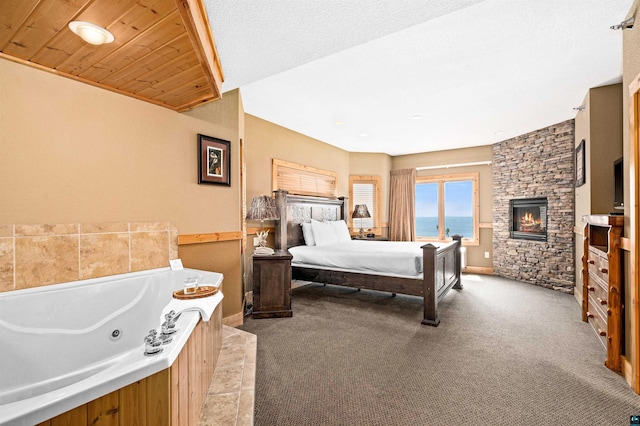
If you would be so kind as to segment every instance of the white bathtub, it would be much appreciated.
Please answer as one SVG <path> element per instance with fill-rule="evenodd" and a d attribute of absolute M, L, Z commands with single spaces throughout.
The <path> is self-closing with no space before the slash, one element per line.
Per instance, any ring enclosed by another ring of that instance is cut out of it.
<path fill-rule="evenodd" d="M 219 292 L 211 297 L 186 301 L 174 299 L 171 292 L 182 289 L 186 278 L 196 277 L 202 285 L 221 286 L 223 274 L 190 269 L 171 271 L 169 267 L 152 270 L 22 290 L 0 293 L 0 425 L 32 425 L 48 419 L 158 372 L 171 366 L 200 318 L 207 321 L 224 296 Z M 165 314 L 171 310 L 183 313 L 176 322 L 177 334 L 159 355 L 144 356 L 144 338 L 152 328 L 159 330 Z"/>

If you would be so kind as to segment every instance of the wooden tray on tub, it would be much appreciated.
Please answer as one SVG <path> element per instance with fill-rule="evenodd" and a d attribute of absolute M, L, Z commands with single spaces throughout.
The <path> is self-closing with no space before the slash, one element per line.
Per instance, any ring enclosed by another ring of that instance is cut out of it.
<path fill-rule="evenodd" d="M 187 300 L 208 297 L 214 295 L 219 291 L 219 287 L 209 286 L 199 286 L 194 293 L 185 294 L 184 290 L 178 290 L 173 292 L 173 297 L 177 299 Z"/>

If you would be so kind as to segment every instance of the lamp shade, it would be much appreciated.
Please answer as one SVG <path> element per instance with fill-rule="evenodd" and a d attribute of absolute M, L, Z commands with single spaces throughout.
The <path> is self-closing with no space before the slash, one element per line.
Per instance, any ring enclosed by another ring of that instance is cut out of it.
<path fill-rule="evenodd" d="M 360 204 L 355 206 L 352 216 L 352 218 L 361 218 L 359 219 L 365 218 L 369 218 L 371 217 L 368 209 L 366 204 Z"/>
<path fill-rule="evenodd" d="M 249 220 L 275 220 L 280 219 L 278 208 L 276 206 L 275 201 L 272 197 L 265 195 L 261 195 L 253 198 L 250 206 L 247 212 L 246 219 Z"/>

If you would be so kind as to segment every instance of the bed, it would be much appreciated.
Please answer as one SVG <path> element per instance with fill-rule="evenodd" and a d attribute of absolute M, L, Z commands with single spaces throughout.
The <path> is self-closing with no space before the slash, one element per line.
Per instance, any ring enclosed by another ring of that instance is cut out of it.
<path fill-rule="evenodd" d="M 317 228 L 329 224 L 340 227 L 346 226 L 342 220 L 348 216 L 346 198 L 333 199 L 288 195 L 286 191 L 275 191 L 277 204 L 282 216 L 276 226 L 276 247 L 292 253 L 292 275 L 293 279 L 365 289 L 423 297 L 424 306 L 422 324 L 436 326 L 440 323 L 438 305 L 451 289 L 462 289 L 461 276 L 461 236 L 454 236 L 453 241 L 444 243 L 391 242 L 342 239 L 339 243 L 307 245 L 303 231 L 309 230 L 309 223 Z M 368 257 L 382 252 L 382 258 Z M 357 266 L 353 261 L 358 259 L 361 264 Z"/>

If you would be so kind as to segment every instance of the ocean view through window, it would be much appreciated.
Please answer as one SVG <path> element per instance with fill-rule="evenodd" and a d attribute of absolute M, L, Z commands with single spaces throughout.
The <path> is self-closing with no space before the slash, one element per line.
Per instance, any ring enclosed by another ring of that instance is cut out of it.
<path fill-rule="evenodd" d="M 476 240 L 478 236 L 477 222 L 478 200 L 477 194 L 478 180 L 477 174 L 418 177 L 416 181 L 416 235 L 418 239 L 431 240 L 448 240 L 454 235 L 462 235 L 465 240 Z"/>

